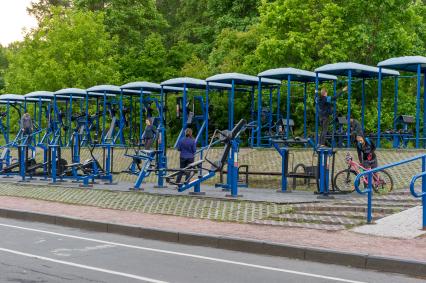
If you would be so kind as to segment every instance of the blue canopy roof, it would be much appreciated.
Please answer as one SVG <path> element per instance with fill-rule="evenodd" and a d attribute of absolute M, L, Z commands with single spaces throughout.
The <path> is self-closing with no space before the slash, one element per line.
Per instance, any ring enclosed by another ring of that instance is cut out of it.
<path fill-rule="evenodd" d="M 28 98 L 23 95 L 13 94 L 4 94 L 0 95 L 0 100 L 12 102 L 16 102 L 33 101 L 38 101 L 38 99 L 32 98 Z M 42 99 L 42 101 L 50 101 L 50 99 Z"/>
<path fill-rule="evenodd" d="M 35 92 L 31 92 L 23 96 L 27 98 L 40 99 L 49 99 L 53 100 L 54 98 L 54 93 L 49 91 L 33 91 Z M 69 98 L 69 96 L 57 95 L 56 98 L 56 100 L 68 100 Z M 80 99 L 83 97 L 76 97 Z"/>
<path fill-rule="evenodd" d="M 211 82 L 232 84 L 231 83 L 233 82 L 238 85 L 248 85 L 252 86 L 254 85 L 258 85 L 259 79 L 258 77 L 239 73 L 224 73 L 222 74 L 218 74 L 210 77 L 205 80 L 210 84 Z M 261 81 L 263 85 L 280 85 L 281 81 L 277 80 L 269 79 L 266 78 Z"/>
<path fill-rule="evenodd" d="M 120 88 L 124 90 L 139 90 L 144 89 L 144 91 L 160 92 L 162 87 L 160 84 L 143 81 L 140 81 L 136 82 L 132 82 L 122 85 Z M 183 89 L 178 87 L 174 87 L 166 86 L 162 88 L 164 89 L 163 90 L 167 92 L 171 92 L 182 91 Z"/>
<path fill-rule="evenodd" d="M 422 72 L 426 71 L 426 57 L 422 56 L 404 56 L 402 57 L 398 57 L 392 58 L 379 62 L 377 66 L 382 67 L 404 71 L 417 72 L 418 65 L 420 64 L 421 66 L 421 70 Z"/>
<path fill-rule="evenodd" d="M 45 98 L 52 99 L 54 95 L 53 96 L 53 92 L 47 91 L 35 91 L 25 94 L 24 96 L 28 98 Z"/>
<path fill-rule="evenodd" d="M 85 97 L 86 95 L 86 91 L 82 89 L 76 88 L 66 88 L 64 89 L 59 90 L 55 92 L 54 91 L 54 95 L 64 95 L 71 96 L 69 95 L 76 96 L 81 96 Z"/>
<path fill-rule="evenodd" d="M 187 77 L 181 77 L 177 78 L 173 78 L 162 82 L 161 84 L 162 86 L 166 86 L 183 87 L 184 85 L 188 88 L 205 89 L 206 87 L 206 83 L 204 80 Z"/>
<path fill-rule="evenodd" d="M 328 64 L 315 69 L 315 73 L 322 73 L 343 76 L 348 76 L 348 71 L 351 70 L 352 72 L 352 77 L 363 78 L 371 78 L 378 77 L 379 69 L 376 67 L 350 62 L 338 62 L 340 63 Z M 399 72 L 391 70 L 382 69 L 382 76 L 399 76 Z"/>
<path fill-rule="evenodd" d="M 90 96 L 104 96 L 102 95 L 110 96 L 114 96 L 117 94 L 121 94 L 121 90 L 118 86 L 112 85 L 99 85 L 88 88 L 87 90 L 86 90 Z"/>
<path fill-rule="evenodd" d="M 304 70 L 293 68 L 289 68 L 279 68 L 267 70 L 258 74 L 258 77 L 262 77 L 262 81 L 264 80 L 263 78 L 269 78 L 283 80 L 288 80 L 289 75 L 291 81 L 303 82 L 316 82 L 316 73 Z M 337 77 L 335 76 L 323 74 L 318 74 L 319 81 L 328 81 L 337 80 Z"/>
<path fill-rule="evenodd" d="M 207 82 L 203 80 L 199 79 L 192 78 L 186 77 L 182 77 L 178 78 L 175 78 L 167 80 L 161 83 L 162 86 L 169 86 L 167 87 L 173 86 L 177 86 L 182 87 L 186 86 L 188 88 L 202 89 L 206 89 L 207 85 Z M 228 84 L 220 83 L 209 83 L 209 88 L 212 89 L 230 89 L 232 86 Z"/>

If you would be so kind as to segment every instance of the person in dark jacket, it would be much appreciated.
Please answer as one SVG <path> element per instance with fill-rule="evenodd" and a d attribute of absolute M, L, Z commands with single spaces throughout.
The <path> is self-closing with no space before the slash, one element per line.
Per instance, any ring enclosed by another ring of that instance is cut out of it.
<path fill-rule="evenodd" d="M 29 113 L 25 112 L 21 118 L 20 123 L 20 127 L 24 136 L 28 136 L 27 141 L 28 144 L 31 143 L 31 139 L 33 131 L 33 124 L 32 119 Z"/>
<path fill-rule="evenodd" d="M 180 153 L 180 167 L 181 169 L 185 168 L 189 165 L 194 162 L 194 158 L 196 150 L 196 142 L 192 135 L 192 129 L 188 128 L 185 131 L 185 137 L 179 140 L 178 144 L 177 145 L 177 149 Z M 186 177 L 184 182 L 187 182 L 190 175 L 190 172 L 188 172 L 180 171 L 178 175 L 177 176 L 176 182 L 179 184 L 184 173 Z"/>
<path fill-rule="evenodd" d="M 355 137 L 359 136 L 363 137 L 364 135 L 361 124 L 358 120 L 350 118 L 351 136 L 353 138 L 357 138 Z"/>
<path fill-rule="evenodd" d="M 335 96 L 331 97 L 329 97 L 326 89 L 324 87 L 321 91 L 321 95 L 318 98 L 319 116 L 320 120 L 321 134 L 318 143 L 321 146 L 325 146 L 326 136 L 327 134 L 330 121 L 330 116 L 333 112 L 333 104 L 335 100 L 339 97 L 347 90 L 347 86 L 345 86 L 340 93 Z"/>
<path fill-rule="evenodd" d="M 372 168 L 376 168 L 378 166 L 377 157 L 375 153 L 376 147 L 374 143 L 369 139 L 362 136 L 357 136 L 356 139 L 357 143 L 356 150 L 357 148 L 358 159 L 362 166 L 368 169 Z"/>
<path fill-rule="evenodd" d="M 155 126 L 153 124 L 151 120 L 152 119 L 147 119 L 146 122 L 146 127 L 142 137 L 142 139 L 144 142 L 145 151 L 146 150 L 150 150 L 157 134 L 157 130 Z"/>

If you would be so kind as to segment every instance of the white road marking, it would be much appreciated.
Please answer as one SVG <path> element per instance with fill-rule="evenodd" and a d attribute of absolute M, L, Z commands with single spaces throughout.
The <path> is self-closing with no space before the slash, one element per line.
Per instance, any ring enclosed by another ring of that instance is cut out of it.
<path fill-rule="evenodd" d="M 53 252 L 55 255 L 67 257 L 67 256 L 71 256 L 73 251 L 80 252 L 88 252 L 90 251 L 104 249 L 106 248 L 117 247 L 113 245 L 98 245 L 96 246 L 87 247 L 81 248 L 76 248 L 72 249 L 64 248 L 60 248 L 52 250 L 52 254 Z"/>
<path fill-rule="evenodd" d="M 0 251 L 17 255 L 51 262 L 79 268 L 84 269 L 105 273 L 119 276 L 133 279 L 147 282 L 156 283 L 167 283 L 166 281 L 162 281 L 146 277 L 115 271 L 101 268 L 85 265 L 75 263 L 41 256 L 22 252 L 3 248 L 0 247 Z"/>
<path fill-rule="evenodd" d="M 295 271 L 295 270 L 284 269 L 272 267 L 229 260 L 217 258 L 203 256 L 192 254 L 171 251 L 126 244 L 119 243 L 78 236 L 59 233 L 49 231 L 30 228 L 0 223 L 0 226 L 35 232 L 58 236 L 81 240 L 95 242 L 110 245 L 134 249 L 149 251 L 159 253 L 181 256 L 195 258 L 204 260 L 217 262 L 237 265 L 247 267 L 279 272 L 298 275 L 303 276 L 323 279 L 341 282 L 354 283 L 367 283 L 362 281 L 358 281 L 335 277 L 321 275 L 312 273 Z"/>

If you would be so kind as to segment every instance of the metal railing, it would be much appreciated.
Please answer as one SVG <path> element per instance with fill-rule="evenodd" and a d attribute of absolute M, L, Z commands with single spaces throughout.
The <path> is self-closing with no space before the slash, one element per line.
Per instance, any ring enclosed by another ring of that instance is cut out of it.
<path fill-rule="evenodd" d="M 370 223 L 372 222 L 372 198 L 373 190 L 372 186 L 373 182 L 373 175 L 378 172 L 391 168 L 396 167 L 419 160 L 422 160 L 422 173 L 415 175 L 412 179 L 410 185 L 410 190 L 413 196 L 418 197 L 416 198 L 422 197 L 423 201 L 423 228 L 426 228 L 426 170 L 426 154 L 423 154 L 407 159 L 392 163 L 372 169 L 363 172 L 357 175 L 355 179 L 354 184 L 356 191 L 360 194 L 367 194 L 367 222 Z M 420 178 L 422 178 L 422 194 L 417 194 L 414 189 L 414 185 L 415 181 Z M 365 178 L 366 175 L 367 179 L 367 188 L 362 191 L 359 187 L 361 178 Z"/>
<path fill-rule="evenodd" d="M 422 170 L 423 172 L 418 174 L 414 176 L 413 177 L 410 183 L 410 191 L 413 196 L 417 198 L 422 198 L 422 208 L 423 206 L 422 213 L 422 226 L 423 230 L 426 230 L 426 172 L 425 163 L 423 160 L 422 165 Z M 421 193 L 417 193 L 414 186 L 416 181 L 420 178 L 422 178 L 422 191 Z"/>

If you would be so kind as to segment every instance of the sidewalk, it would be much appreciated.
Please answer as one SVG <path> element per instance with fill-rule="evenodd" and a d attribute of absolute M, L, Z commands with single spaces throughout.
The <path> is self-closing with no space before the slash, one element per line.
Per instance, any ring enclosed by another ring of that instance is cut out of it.
<path fill-rule="evenodd" d="M 150 214 L 140 212 L 124 211 L 94 207 L 74 205 L 16 197 L 0 196 L 0 208 L 18 210 L 76 218 L 85 220 L 114 223 L 125 225 L 138 226 L 169 230 L 178 232 L 197 233 L 225 237 L 233 237 L 279 243 L 291 245 L 330 249 L 347 253 L 358 253 L 365 254 L 426 262 L 426 236 L 408 240 L 370 235 L 357 234 L 346 230 L 332 232 L 310 229 L 267 226 L 223 222 L 166 215 Z"/>

